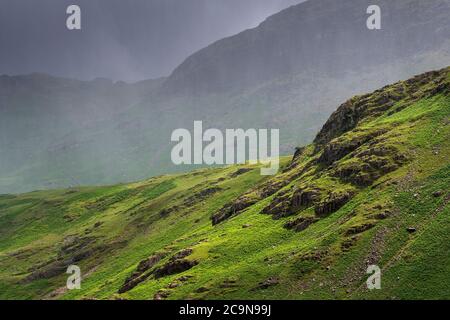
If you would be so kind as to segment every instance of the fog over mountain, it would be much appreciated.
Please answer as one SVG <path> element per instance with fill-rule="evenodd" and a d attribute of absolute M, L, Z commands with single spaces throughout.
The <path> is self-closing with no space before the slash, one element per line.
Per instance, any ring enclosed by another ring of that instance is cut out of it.
<path fill-rule="evenodd" d="M 16 75 L 37 72 L 46 73 L 58 76 L 89 80 L 98 77 L 104 77 L 119 80 L 133 81 L 169 75 L 175 67 L 189 55 L 216 40 L 256 26 L 268 16 L 290 5 L 298 3 L 303 0 L 148 0 L 123 1 L 119 0 L 39 0 L 39 2 L 22 0 L 1 0 L 0 5 L 0 74 Z M 82 31 L 70 31 L 66 29 L 66 7 L 74 3 L 81 7 Z"/>
<path fill-rule="evenodd" d="M 91 37 L 92 47 L 82 50 L 69 46 L 70 52 L 54 50 L 47 56 L 39 48 L 35 50 L 19 37 L 8 40 L 11 45 L 8 50 L 20 47 L 27 48 L 25 59 L 20 54 L 1 57 L 1 70 L 37 67 L 38 72 L 50 66 L 59 73 L 89 78 L 103 70 L 109 77 L 138 78 L 145 74 L 169 74 L 165 77 L 130 84 L 103 79 L 83 81 L 58 78 L 39 73 L 23 76 L 0 76 L 0 194 L 70 186 L 107 184 L 132 181 L 170 172 L 192 170 L 193 166 L 179 167 L 172 164 L 170 157 L 172 131 L 178 128 L 192 129 L 194 120 L 202 120 L 205 128 L 279 128 L 281 154 L 292 154 L 296 147 L 310 143 L 337 105 L 355 95 L 362 94 L 423 72 L 450 65 L 450 0 L 309 0 L 272 15 L 256 27 L 222 39 L 213 39 L 203 48 L 190 54 L 196 41 L 180 36 L 180 31 L 196 34 L 200 31 L 185 21 L 174 18 L 178 15 L 185 17 L 191 10 L 205 14 L 208 8 L 224 11 L 221 1 L 195 2 L 174 0 L 180 11 L 171 11 L 173 26 L 166 28 L 162 21 L 140 33 L 133 33 L 133 28 L 140 29 L 138 18 L 142 12 L 135 12 L 124 20 L 116 19 L 115 10 L 104 7 L 100 17 L 110 19 L 111 35 Z M 109 51 L 96 52 L 97 45 L 111 38 L 117 39 L 119 29 L 128 31 L 122 35 L 121 41 L 148 46 L 153 43 L 166 45 L 156 58 L 146 54 L 148 48 L 134 51 L 137 55 L 130 60 L 134 67 L 120 59 L 124 47 L 105 46 Z M 378 3 L 382 10 L 382 30 L 369 30 L 366 26 L 367 6 Z M 40 34 L 34 27 L 35 40 L 49 41 L 48 37 L 54 36 L 53 47 L 60 49 L 66 44 L 61 36 Z M 191 44 L 175 58 L 167 53 L 167 48 L 178 43 L 177 38 Z M 84 29 L 79 33 L 61 32 L 77 45 L 77 37 L 88 37 Z M 246 28 L 258 20 L 253 14 L 238 12 L 247 17 Z M 153 34 L 158 34 L 161 41 L 145 42 Z M 239 25 L 234 19 L 223 24 Z M 125 7 L 128 11 L 139 7 Z M 234 27 L 220 32 L 231 32 Z M 185 10 L 184 5 L 194 5 Z M 180 64 L 175 68 L 177 58 Z"/>

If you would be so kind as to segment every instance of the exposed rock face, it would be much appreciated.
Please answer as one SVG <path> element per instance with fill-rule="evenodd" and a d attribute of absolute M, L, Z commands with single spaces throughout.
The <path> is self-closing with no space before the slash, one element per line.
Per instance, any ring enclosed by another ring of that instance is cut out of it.
<path fill-rule="evenodd" d="M 193 207 L 206 200 L 218 192 L 222 191 L 222 188 L 215 186 L 213 186 L 202 190 L 187 198 L 183 201 L 182 206 L 180 205 L 175 205 L 170 207 L 164 208 L 158 213 L 162 217 L 166 217 L 170 215 L 171 213 L 176 211 L 180 209 L 180 207 L 184 206 L 184 208 L 188 208 Z"/>
<path fill-rule="evenodd" d="M 268 288 L 276 285 L 279 283 L 279 279 L 276 277 L 271 277 L 259 283 L 257 287 L 253 290 L 261 290 L 268 289 Z"/>
<path fill-rule="evenodd" d="M 28 282 L 33 281 L 39 279 L 48 279 L 63 273 L 67 268 L 69 264 L 67 264 L 62 261 L 55 261 L 33 272 L 28 276 L 25 278 L 25 282 Z"/>
<path fill-rule="evenodd" d="M 320 220 L 318 218 L 308 217 L 301 217 L 299 218 L 288 222 L 283 226 L 287 229 L 291 229 L 297 232 L 300 232 L 306 229 L 312 224 Z"/>
<path fill-rule="evenodd" d="M 138 266 L 136 270 L 132 275 L 127 278 L 122 286 L 117 293 L 123 293 L 128 291 L 132 289 L 142 282 L 146 280 L 151 274 L 151 272 L 147 273 L 146 272 L 159 262 L 165 255 L 161 253 L 159 254 L 155 254 L 148 258 L 141 261 Z"/>
<path fill-rule="evenodd" d="M 212 217 L 212 224 L 215 225 L 241 212 L 247 208 L 258 202 L 259 199 L 255 198 L 251 198 L 244 195 L 244 196 L 240 197 L 234 201 L 226 205 L 215 214 Z"/>
<path fill-rule="evenodd" d="M 305 189 L 307 190 L 298 189 L 293 195 L 291 202 L 291 210 L 296 211 L 303 207 L 306 207 L 312 205 L 318 199 L 320 195 L 320 191 L 316 189 Z"/>
<path fill-rule="evenodd" d="M 155 254 L 148 258 L 141 261 L 138 266 L 136 270 L 137 272 L 142 273 L 150 269 L 164 257 L 164 254 Z"/>
<path fill-rule="evenodd" d="M 344 136 L 338 138 L 330 142 L 324 146 L 323 151 L 318 160 L 319 163 L 326 165 L 330 165 L 337 161 L 341 159 L 372 139 L 386 132 L 386 130 L 380 129 L 375 130 L 365 131 L 354 135 L 350 137 Z"/>
<path fill-rule="evenodd" d="M 381 177 L 389 173 L 398 169 L 402 164 L 406 162 L 406 157 L 402 157 L 401 154 L 394 154 L 394 158 L 387 156 L 378 156 L 369 153 L 369 155 L 354 156 L 354 161 L 336 167 L 334 170 L 333 175 L 340 178 L 341 180 L 352 183 L 359 186 L 368 186 Z"/>
<path fill-rule="evenodd" d="M 369 230 L 375 226 L 375 224 L 373 223 L 365 223 L 365 224 L 354 226 L 348 229 L 345 233 L 346 236 L 355 235 L 366 231 Z"/>
<path fill-rule="evenodd" d="M 348 202 L 352 197 L 354 193 L 348 192 L 332 192 L 324 199 L 316 205 L 315 209 L 315 213 L 319 216 L 326 216 L 338 210 Z"/>
<path fill-rule="evenodd" d="M 214 186 L 214 187 L 207 188 L 200 191 L 188 198 L 183 202 L 183 206 L 190 207 L 200 202 L 205 200 L 216 193 L 222 190 L 222 188 Z"/>
<path fill-rule="evenodd" d="M 297 147 L 295 150 L 295 152 L 292 160 L 293 162 L 299 158 L 303 153 L 305 151 L 305 147 Z"/>
<path fill-rule="evenodd" d="M 441 93 L 449 91 L 449 86 L 446 80 L 446 72 L 442 70 L 425 73 L 403 82 L 399 82 L 390 86 L 389 93 L 383 88 L 372 93 L 350 99 L 340 106 L 330 117 L 316 137 L 314 141 L 317 151 L 331 141 L 343 134 L 355 128 L 361 121 L 375 118 L 391 108 L 398 102 L 402 100 L 404 107 L 422 98 L 432 96 L 437 92 Z M 429 88 L 423 91 L 423 85 L 427 83 L 434 84 Z M 325 156 L 324 160 L 334 158 Z"/>
<path fill-rule="evenodd" d="M 285 191 L 282 191 L 275 197 L 274 198 L 269 205 L 265 207 L 262 211 L 263 214 L 268 214 L 273 215 L 274 218 L 279 218 L 287 216 L 292 213 L 290 212 L 291 204 L 292 192 L 289 190 Z"/>
<path fill-rule="evenodd" d="M 300 189 L 293 192 L 288 190 L 281 192 L 273 199 L 271 203 L 262 210 L 262 213 L 267 214 L 271 214 L 275 219 L 288 216 L 295 213 L 299 210 L 306 207 L 312 205 L 316 201 L 317 201 L 320 195 L 319 190 L 312 189 L 308 189 L 304 190 Z"/>
<path fill-rule="evenodd" d="M 186 248 L 188 249 L 184 249 L 178 252 L 173 256 L 169 259 L 172 261 L 185 258 L 186 257 L 192 254 L 193 250 L 190 248 Z"/>
<path fill-rule="evenodd" d="M 251 168 L 239 168 L 239 169 L 229 175 L 230 178 L 235 178 L 241 175 L 251 171 L 254 169 Z"/>
<path fill-rule="evenodd" d="M 159 278 L 170 275 L 176 274 L 190 269 L 199 263 L 198 262 L 198 261 L 193 260 L 193 261 L 185 259 L 180 259 L 182 260 L 176 260 L 170 261 L 161 267 L 155 270 L 154 274 L 155 278 Z"/>
<path fill-rule="evenodd" d="M 276 180 L 270 180 L 266 182 L 233 201 L 227 204 L 211 217 L 213 226 L 219 223 L 243 212 L 244 210 L 253 205 L 262 199 L 271 196 L 283 188 L 300 175 L 300 172 L 292 175 L 286 175 L 284 179 Z"/>

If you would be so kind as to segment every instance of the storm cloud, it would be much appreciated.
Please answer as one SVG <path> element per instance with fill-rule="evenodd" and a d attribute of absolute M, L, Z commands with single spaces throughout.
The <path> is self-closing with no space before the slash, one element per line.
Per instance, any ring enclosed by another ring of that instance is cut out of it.
<path fill-rule="evenodd" d="M 203 47 L 219 39 L 256 26 L 268 16 L 302 0 L 134 0 L 130 1 L 112 0 L 0 0 L 0 74 L 16 75 L 37 72 L 86 80 L 101 77 L 130 81 L 166 76 L 188 56 Z M 82 12 L 82 31 L 68 31 L 65 24 L 67 16 L 66 8 L 71 4 L 80 5 Z"/>

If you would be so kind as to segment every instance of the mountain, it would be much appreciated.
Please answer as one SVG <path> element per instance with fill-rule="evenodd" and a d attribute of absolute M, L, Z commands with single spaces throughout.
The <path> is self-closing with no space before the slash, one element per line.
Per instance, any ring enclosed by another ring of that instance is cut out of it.
<path fill-rule="evenodd" d="M 251 86 L 289 75 L 310 73 L 335 77 L 343 77 L 350 71 L 355 72 L 382 65 L 386 62 L 403 61 L 414 58 L 417 54 L 438 48 L 444 44 L 448 48 L 450 28 L 448 13 L 450 4 L 448 0 L 429 1 L 405 0 L 397 1 L 313 0 L 291 7 L 272 16 L 255 28 L 216 42 L 192 55 L 173 72 L 163 86 L 168 90 L 176 93 L 187 92 L 192 93 L 217 92 Z M 375 4 L 381 8 L 382 29 L 376 31 L 368 29 L 366 25 L 368 7 Z"/>
<path fill-rule="evenodd" d="M 447 66 L 450 60 L 450 0 L 444 0 L 378 0 L 309 0 L 275 14 L 255 28 L 218 41 L 188 57 L 169 77 L 133 85 L 116 84 L 102 80 L 84 83 L 68 80 L 49 80 L 47 75 L 33 82 L 53 82 L 52 89 L 39 90 L 34 85 L 28 88 L 28 76 L 10 78 L 26 89 L 14 96 L 0 94 L 0 134 L 0 193 L 14 193 L 34 190 L 85 185 L 99 185 L 135 181 L 170 172 L 183 172 L 192 168 L 174 166 L 170 160 L 171 134 L 177 128 L 191 129 L 195 120 L 202 120 L 205 128 L 280 128 L 281 153 L 285 155 L 292 153 L 296 146 L 310 144 L 316 133 L 334 110 L 335 106 L 348 97 L 371 91 L 390 83 L 409 78 L 413 75 Z M 381 8 L 382 30 L 370 30 L 366 27 L 367 7 L 377 3 Z M 74 90 L 64 89 L 67 81 L 73 83 Z M 0 87 L 11 85 L 0 82 Z"/>
<path fill-rule="evenodd" d="M 310 145 L 298 149 L 294 156 L 282 158 L 282 172 L 273 177 L 261 176 L 259 167 L 249 165 L 199 170 L 189 173 L 155 177 L 141 182 L 104 187 L 85 187 L 0 196 L 0 298 L 13 299 L 330 299 L 447 299 L 449 283 L 448 275 L 450 234 L 450 67 L 437 71 L 432 71 L 347 100 L 330 117 Z M 66 290 L 67 265 L 78 264 L 82 273 L 81 290 Z M 368 265 L 378 265 L 382 272 L 382 289 L 369 291 L 366 286 Z"/>

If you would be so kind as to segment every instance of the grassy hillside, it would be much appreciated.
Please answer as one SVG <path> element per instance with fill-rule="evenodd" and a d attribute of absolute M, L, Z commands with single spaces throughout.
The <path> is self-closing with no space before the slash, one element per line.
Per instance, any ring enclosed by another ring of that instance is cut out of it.
<path fill-rule="evenodd" d="M 450 161 L 450 69 L 427 73 L 347 101 L 332 115 L 312 144 L 298 149 L 293 159 L 284 157 L 282 172 L 273 177 L 262 177 L 256 165 L 203 170 L 181 175 L 168 175 L 133 184 L 36 192 L 14 196 L 0 195 L 0 298 L 9 299 L 93 299 L 221 299 L 228 298 L 267 299 L 389 299 L 450 298 Z M 79 264 L 83 273 L 82 290 L 65 290 L 66 269 L 69 264 Z M 382 269 L 382 290 L 368 291 L 365 286 L 367 265 L 376 264 Z"/>

